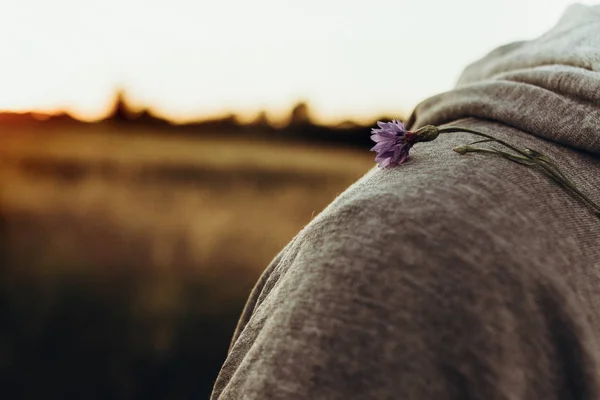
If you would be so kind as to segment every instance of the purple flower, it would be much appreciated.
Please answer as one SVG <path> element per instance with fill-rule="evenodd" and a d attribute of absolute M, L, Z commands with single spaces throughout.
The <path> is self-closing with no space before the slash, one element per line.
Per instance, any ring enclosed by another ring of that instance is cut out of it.
<path fill-rule="evenodd" d="M 398 120 L 392 120 L 392 122 L 377 122 L 379 129 L 373 128 L 371 138 L 376 144 L 370 151 L 376 151 L 377 155 L 375 161 L 379 163 L 379 167 L 384 168 L 398 165 L 405 162 L 415 141 L 414 132 L 406 131 L 403 123 Z"/>

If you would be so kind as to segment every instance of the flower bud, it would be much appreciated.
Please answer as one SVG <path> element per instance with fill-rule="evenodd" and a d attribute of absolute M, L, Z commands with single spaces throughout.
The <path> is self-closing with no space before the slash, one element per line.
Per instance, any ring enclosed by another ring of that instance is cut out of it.
<path fill-rule="evenodd" d="M 525 153 L 530 157 L 536 159 L 544 161 L 550 164 L 552 164 L 551 160 L 548 157 L 541 153 L 536 151 L 529 148 L 526 148 L 522 151 Z"/>
<path fill-rule="evenodd" d="M 458 146 L 453 148 L 453 151 L 457 152 L 459 154 L 465 154 L 469 152 L 469 146 L 468 146 L 462 145 L 464 146 Z"/>
<path fill-rule="evenodd" d="M 426 142 L 434 140 L 438 137 L 439 133 L 439 129 L 432 125 L 427 125 L 414 132 L 414 142 Z"/>

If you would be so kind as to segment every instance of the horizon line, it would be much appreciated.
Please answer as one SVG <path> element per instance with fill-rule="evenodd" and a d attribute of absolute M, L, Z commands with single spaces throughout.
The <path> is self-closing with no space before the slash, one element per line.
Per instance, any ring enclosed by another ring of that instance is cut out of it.
<path fill-rule="evenodd" d="M 274 119 L 267 108 L 260 110 L 249 117 L 234 111 L 227 111 L 217 114 L 204 114 L 198 113 L 196 117 L 186 118 L 176 118 L 170 117 L 150 106 L 135 106 L 129 99 L 125 90 L 119 89 L 114 92 L 113 100 L 108 104 L 106 111 L 96 118 L 86 118 L 65 108 L 43 109 L 20 109 L 0 108 L 0 119 L 7 116 L 24 117 L 29 117 L 40 122 L 63 117 L 83 123 L 99 123 L 104 121 L 117 120 L 133 122 L 138 119 L 149 121 L 153 120 L 159 123 L 167 123 L 173 126 L 200 125 L 206 123 L 230 120 L 239 126 L 266 125 L 277 128 L 284 127 L 299 119 L 303 120 L 311 125 L 329 127 L 348 125 L 355 126 L 366 126 L 376 124 L 377 121 L 395 119 L 405 120 L 407 114 L 403 112 L 395 116 L 391 116 L 384 112 L 367 117 L 357 118 L 339 118 L 335 123 L 322 121 L 316 115 L 308 100 L 302 99 L 298 100 L 282 115 Z"/>

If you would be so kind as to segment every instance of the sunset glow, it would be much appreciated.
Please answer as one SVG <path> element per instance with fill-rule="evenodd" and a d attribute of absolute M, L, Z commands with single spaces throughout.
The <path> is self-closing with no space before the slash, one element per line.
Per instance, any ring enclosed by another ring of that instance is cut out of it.
<path fill-rule="evenodd" d="M 161 116 L 180 121 L 217 116 L 234 111 L 247 120 L 264 108 L 274 119 L 281 118 L 299 99 L 308 101 L 318 122 L 332 123 L 345 119 L 363 121 L 382 114 L 406 114 L 420 101 L 433 94 L 450 89 L 465 66 L 497 46 L 511 41 L 533 38 L 552 27 L 570 2 L 562 0 L 458 0 L 454 1 L 390 0 L 353 1 L 309 0 L 298 2 L 283 0 L 234 1 L 178 0 L 163 1 L 145 0 L 21 0 L 4 2 L 0 9 L 0 109 L 15 111 L 68 111 L 77 117 L 88 120 L 100 118 L 106 113 L 117 88 L 124 88 L 135 105 L 148 107 Z"/>

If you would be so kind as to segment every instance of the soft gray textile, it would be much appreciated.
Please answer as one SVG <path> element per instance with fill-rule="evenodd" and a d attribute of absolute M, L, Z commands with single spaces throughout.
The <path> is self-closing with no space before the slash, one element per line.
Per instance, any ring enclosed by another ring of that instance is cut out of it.
<path fill-rule="evenodd" d="M 417 144 L 406 164 L 387 170 L 374 168 L 342 194 L 293 239 L 266 269 L 250 296 L 231 343 L 229 354 L 215 384 L 212 399 L 452 399 L 461 400 L 600 399 L 599 354 L 600 324 L 600 222 L 588 206 L 553 183 L 544 174 L 498 157 L 481 154 L 458 155 L 451 148 L 479 138 L 465 133 L 442 134 L 435 142 Z M 529 147 L 549 155 L 586 195 L 600 203 L 600 7 L 572 6 L 553 30 L 533 41 L 504 46 L 467 68 L 455 90 L 430 98 L 417 107 L 409 122 L 412 129 L 428 124 L 448 124 L 479 129 L 521 147 Z"/>

